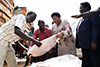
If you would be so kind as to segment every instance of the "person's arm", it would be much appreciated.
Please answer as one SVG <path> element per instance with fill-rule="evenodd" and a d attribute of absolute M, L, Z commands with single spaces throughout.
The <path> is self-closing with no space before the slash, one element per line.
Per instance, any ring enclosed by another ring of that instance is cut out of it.
<path fill-rule="evenodd" d="M 99 24 L 100 26 L 100 20 L 99 16 L 93 16 L 92 18 L 91 16 L 92 28 L 92 35 L 91 42 L 91 46 L 93 50 L 97 49 L 98 41 L 99 41 L 100 29 L 99 31 L 100 27 Z"/>
<path fill-rule="evenodd" d="M 71 30 L 72 31 L 68 21 L 64 20 L 63 23 L 63 24 L 66 29 L 65 31 L 63 30 L 57 34 L 58 35 L 55 37 L 60 38 L 63 36 L 64 37 L 70 37 L 72 34 Z"/>
<path fill-rule="evenodd" d="M 97 10 L 88 12 L 83 13 L 79 15 L 74 15 L 70 17 L 74 18 L 78 18 L 83 17 L 84 19 L 90 17 L 97 15 L 99 15 L 100 13 L 100 9 Z"/>
<path fill-rule="evenodd" d="M 62 37 L 70 37 L 72 35 L 71 30 L 72 32 L 69 22 L 66 20 L 63 21 L 63 26 L 65 27 L 65 31 L 61 31 L 62 35 L 64 36 Z"/>
<path fill-rule="evenodd" d="M 81 18 L 82 16 L 82 14 L 78 15 L 73 15 L 70 17 L 75 18 Z"/>
<path fill-rule="evenodd" d="M 18 41 L 17 42 L 16 40 L 15 45 L 22 50 L 24 50 L 24 48 L 20 45 Z"/>
<path fill-rule="evenodd" d="M 83 18 L 86 18 L 98 15 L 100 14 L 100 9 L 97 10 L 84 13 L 82 13 Z"/>
<path fill-rule="evenodd" d="M 28 36 L 20 30 L 21 29 L 16 26 L 15 27 L 15 34 L 16 34 L 20 37 L 27 40 L 31 41 L 39 47 L 41 46 L 41 42 L 32 38 L 29 36 Z"/>
<path fill-rule="evenodd" d="M 17 47 L 18 47 L 23 50 L 24 50 L 24 49 L 28 51 L 28 47 L 27 49 L 22 43 L 21 45 L 20 41 L 16 41 L 15 43 Z"/>

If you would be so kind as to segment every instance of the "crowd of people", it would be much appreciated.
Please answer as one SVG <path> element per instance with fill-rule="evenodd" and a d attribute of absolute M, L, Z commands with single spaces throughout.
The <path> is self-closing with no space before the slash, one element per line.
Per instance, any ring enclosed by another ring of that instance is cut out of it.
<path fill-rule="evenodd" d="M 100 7 L 98 10 L 94 11 L 89 11 L 91 10 L 91 6 L 89 2 L 82 2 L 81 4 L 80 2 L 80 7 L 79 12 L 80 10 L 80 15 L 74 15 L 70 17 L 77 19 L 75 18 L 81 18 L 77 26 L 76 31 L 76 39 L 74 36 L 72 32 L 72 30 L 70 24 L 67 20 L 63 19 L 65 20 L 62 19 L 60 13 L 56 12 L 52 13 L 51 16 L 51 17 L 53 21 L 52 29 L 47 28 L 45 24 L 45 21 L 41 20 L 38 20 L 38 24 L 39 28 L 35 30 L 35 29 L 32 25 L 34 20 L 35 20 L 37 15 L 36 13 L 31 11 L 27 13 L 26 17 L 23 15 L 22 15 L 20 10 L 19 7 L 16 7 L 14 10 L 14 12 L 15 16 L 10 19 L 12 20 L 10 20 L 0 27 L 0 67 L 3 67 L 4 61 L 5 59 L 9 67 L 17 67 L 17 65 L 15 57 L 15 53 L 12 47 L 12 43 L 14 43 L 18 46 L 23 50 L 23 48 L 19 43 L 19 39 L 21 38 L 25 39 L 28 43 L 26 45 L 28 49 L 25 50 L 27 51 L 35 44 L 39 47 L 43 44 L 40 42 L 44 39 L 48 38 L 56 34 L 56 37 L 60 39 L 59 40 L 52 49 L 45 54 L 41 56 L 37 57 L 31 56 L 32 55 L 27 55 L 25 65 L 22 67 L 26 67 L 28 65 L 30 57 L 31 59 L 30 63 L 40 61 L 44 61 L 50 58 L 60 56 L 67 54 L 71 54 L 77 56 L 76 53 L 76 48 L 81 48 L 82 50 L 82 67 L 99 67 L 100 59 L 100 25 L 100 15 L 99 17 L 100 11 Z M 30 27 L 31 25 L 30 31 L 25 34 L 24 31 L 27 27 L 27 26 Z"/>

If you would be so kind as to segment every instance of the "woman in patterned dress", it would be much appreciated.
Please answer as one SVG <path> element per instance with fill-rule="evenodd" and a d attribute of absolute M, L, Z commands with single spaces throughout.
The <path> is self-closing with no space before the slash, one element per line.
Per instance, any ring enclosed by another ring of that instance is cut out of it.
<path fill-rule="evenodd" d="M 54 23 L 52 27 L 52 33 L 53 35 L 58 33 L 62 34 L 62 36 L 59 40 L 58 47 L 58 56 L 65 55 L 65 54 L 69 54 L 76 55 L 75 41 L 75 39 L 72 32 L 71 28 L 69 24 L 66 20 L 61 20 L 61 17 L 59 13 L 58 12 L 54 12 L 54 14 L 53 12 L 51 16 L 52 18 Z"/>

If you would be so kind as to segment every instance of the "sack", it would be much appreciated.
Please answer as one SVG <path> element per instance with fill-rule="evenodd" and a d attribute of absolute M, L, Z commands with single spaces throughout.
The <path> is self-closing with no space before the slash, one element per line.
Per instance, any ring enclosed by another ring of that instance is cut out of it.
<path fill-rule="evenodd" d="M 39 47 L 34 44 L 29 50 L 27 54 L 29 54 L 27 55 L 31 54 L 35 57 L 37 57 L 43 55 L 53 48 L 55 46 L 56 40 L 57 40 L 56 35 L 54 35 L 41 41 L 42 45 Z"/>
<path fill-rule="evenodd" d="M 65 55 L 64 55 L 52 58 L 42 62 L 32 63 L 33 64 L 29 67 L 81 67 L 82 61 L 77 57 L 73 55 L 67 54 Z"/>

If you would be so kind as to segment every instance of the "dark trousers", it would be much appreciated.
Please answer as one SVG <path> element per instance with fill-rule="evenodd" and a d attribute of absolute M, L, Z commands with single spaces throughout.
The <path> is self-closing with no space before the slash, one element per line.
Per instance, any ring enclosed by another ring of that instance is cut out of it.
<path fill-rule="evenodd" d="M 29 59 L 29 57 L 27 55 L 25 65 L 28 65 Z"/>
<path fill-rule="evenodd" d="M 83 59 L 83 61 L 84 67 L 100 67 L 100 49 L 93 50 L 91 49 L 82 49 Z"/>
<path fill-rule="evenodd" d="M 37 57 L 32 57 L 31 55 L 31 59 L 30 64 L 32 64 L 32 63 L 37 61 Z M 29 62 L 29 56 L 27 56 L 26 59 L 25 66 L 27 66 Z"/>

